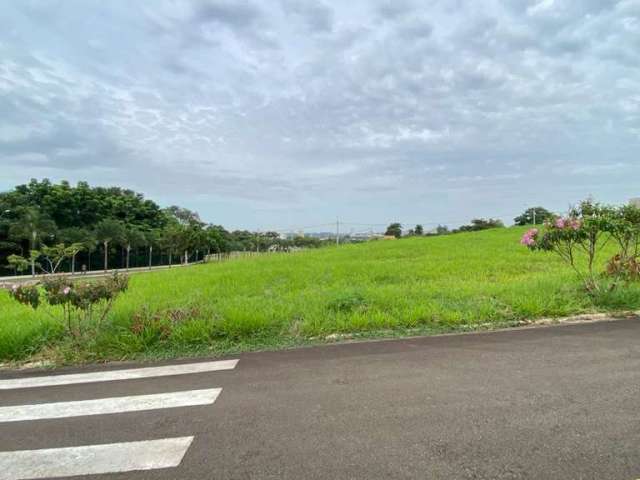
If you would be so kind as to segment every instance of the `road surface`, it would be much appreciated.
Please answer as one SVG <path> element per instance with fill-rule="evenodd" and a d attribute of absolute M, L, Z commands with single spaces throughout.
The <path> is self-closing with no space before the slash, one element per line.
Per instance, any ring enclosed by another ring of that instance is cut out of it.
<path fill-rule="evenodd" d="M 316 479 L 609 479 L 632 480 L 640 478 L 640 319 L 596 323 L 308 348 L 277 352 L 246 354 L 220 361 L 187 361 L 148 365 L 117 365 L 51 372 L 1 372 L 0 380 L 0 478 L 49 478 L 66 475 L 103 480 Z"/>

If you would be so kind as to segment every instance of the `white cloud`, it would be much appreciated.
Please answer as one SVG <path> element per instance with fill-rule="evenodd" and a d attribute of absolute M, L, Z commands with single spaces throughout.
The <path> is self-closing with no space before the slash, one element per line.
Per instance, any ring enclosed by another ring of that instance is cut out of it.
<path fill-rule="evenodd" d="M 552 9 L 555 3 L 555 0 L 542 0 L 527 8 L 527 15 L 532 15 Z"/>

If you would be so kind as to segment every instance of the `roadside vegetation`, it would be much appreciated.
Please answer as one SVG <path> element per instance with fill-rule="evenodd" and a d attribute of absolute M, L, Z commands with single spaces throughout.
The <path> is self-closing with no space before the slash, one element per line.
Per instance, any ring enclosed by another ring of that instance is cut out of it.
<path fill-rule="evenodd" d="M 117 296 L 99 330 L 79 343 L 65 333 L 60 306 L 41 305 L 37 310 L 12 300 L 8 291 L 0 291 L 0 358 L 4 361 L 45 358 L 61 363 L 172 356 L 211 355 L 263 348 L 274 348 L 328 341 L 341 334 L 361 336 L 385 336 L 456 331 L 516 324 L 524 320 L 599 311 L 612 312 L 640 309 L 640 286 L 632 281 L 623 288 L 590 292 L 563 259 L 552 251 L 531 252 L 520 244 L 527 227 L 511 227 L 441 236 L 404 238 L 393 242 L 384 240 L 312 250 L 284 255 L 277 254 L 130 276 L 128 288 Z M 599 251 L 594 264 L 604 270 L 616 250 L 613 241 Z"/>
<path fill-rule="evenodd" d="M 85 181 L 73 186 L 65 181 L 55 184 L 46 179 L 39 181 L 34 179 L 7 192 L 0 192 L 0 275 L 37 274 L 118 268 L 142 267 L 201 261 L 206 254 L 246 251 L 286 250 L 294 247 L 313 248 L 323 244 L 319 239 L 299 236 L 283 238 L 276 232 L 252 232 L 245 230 L 228 231 L 223 226 L 204 223 L 196 212 L 176 206 L 162 208 L 139 193 L 117 187 L 91 187 Z"/>

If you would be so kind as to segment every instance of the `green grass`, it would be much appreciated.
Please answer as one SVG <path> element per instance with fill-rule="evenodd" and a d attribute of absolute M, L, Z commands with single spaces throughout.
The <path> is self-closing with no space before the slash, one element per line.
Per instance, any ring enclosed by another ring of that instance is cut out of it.
<path fill-rule="evenodd" d="M 42 309 L 35 312 L 10 300 L 6 292 L 0 292 L 0 360 L 20 360 L 40 355 L 62 363 L 145 357 L 212 355 L 255 349 L 274 348 L 322 341 L 331 334 L 352 334 L 370 336 L 441 332 L 473 329 L 485 324 L 508 325 L 526 319 L 562 316 L 585 312 L 632 310 L 640 308 L 640 289 L 632 287 L 594 301 L 583 292 L 573 272 L 552 254 L 532 253 L 518 244 L 523 228 L 511 228 L 441 237 L 417 238 L 333 247 L 287 255 L 264 256 L 131 276 L 130 289 L 118 299 L 102 333 L 77 349 L 64 336 L 61 327 Z"/>

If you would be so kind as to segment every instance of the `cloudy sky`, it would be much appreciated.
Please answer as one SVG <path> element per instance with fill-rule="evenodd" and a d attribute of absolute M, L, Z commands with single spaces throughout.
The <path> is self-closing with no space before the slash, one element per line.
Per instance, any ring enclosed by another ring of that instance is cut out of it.
<path fill-rule="evenodd" d="M 231 227 L 288 228 L 332 222 L 383 223 L 391 221 L 458 224 L 478 215 L 510 219 L 527 205 L 539 204 L 558 211 L 588 195 L 607 202 L 621 202 L 640 194 L 640 0 L 375 1 L 371 0 L 211 0 L 207 1 L 53 0 L 45 1 L 5 0 L 0 18 L 0 190 L 36 177 L 130 187 L 165 205 L 176 203 L 199 211 L 204 219 Z"/>

